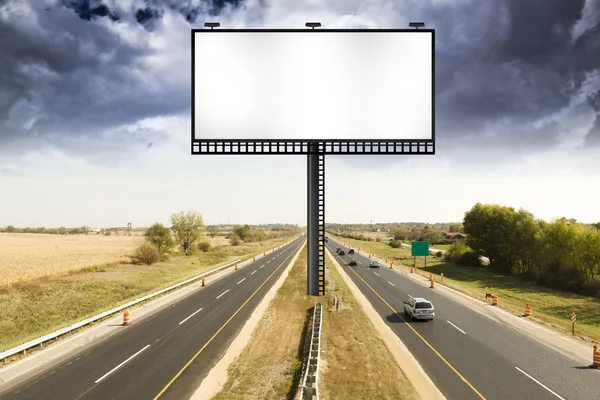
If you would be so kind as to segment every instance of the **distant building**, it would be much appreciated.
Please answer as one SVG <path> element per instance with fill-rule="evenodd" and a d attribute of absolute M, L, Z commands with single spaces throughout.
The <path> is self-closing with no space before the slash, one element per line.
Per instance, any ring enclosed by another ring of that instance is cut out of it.
<path fill-rule="evenodd" d="M 445 239 L 456 240 L 464 240 L 466 239 L 468 235 L 466 234 L 454 232 L 445 232 L 444 231 L 443 236 Z"/>

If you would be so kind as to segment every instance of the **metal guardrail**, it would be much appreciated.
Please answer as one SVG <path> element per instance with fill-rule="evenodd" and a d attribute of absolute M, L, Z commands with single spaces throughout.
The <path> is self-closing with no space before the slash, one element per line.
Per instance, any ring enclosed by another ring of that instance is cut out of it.
<path fill-rule="evenodd" d="M 320 336 L 322 324 L 322 306 L 320 302 L 315 304 L 312 326 L 310 348 L 299 397 L 300 400 L 319 400 L 318 384 L 320 355 Z"/>
<path fill-rule="evenodd" d="M 127 308 L 182 286 L 219 271 L 223 269 L 228 268 L 243 260 L 239 259 L 232 262 L 216 268 L 199 275 L 163 289 L 151 294 L 142 297 L 114 308 L 81 321 L 59 330 L 0 353 L 0 360 L 4 360 L 7 358 L 22 352 L 25 354 L 26 350 L 38 346 L 42 346 L 43 343 L 56 338 L 80 328 L 91 323 L 116 313 Z M 276 246 L 271 249 L 287 245 L 292 242 L 295 238 L 283 244 Z M 245 260 L 240 264 L 253 260 L 253 256 Z"/>

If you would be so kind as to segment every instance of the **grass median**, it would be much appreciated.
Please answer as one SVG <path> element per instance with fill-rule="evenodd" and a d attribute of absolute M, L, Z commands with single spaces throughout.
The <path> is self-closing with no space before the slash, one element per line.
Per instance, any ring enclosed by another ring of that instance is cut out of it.
<path fill-rule="evenodd" d="M 512 276 L 503 275 L 488 267 L 466 267 L 449 263 L 432 256 L 427 258 L 427 264 L 426 268 L 424 257 L 417 257 L 417 273 L 428 277 L 430 272 L 436 276 L 436 281 L 440 283 L 443 272 L 443 284 L 470 296 L 483 300 L 486 286 L 493 293 L 499 295 L 499 306 L 517 315 L 523 315 L 527 303 L 533 307 L 533 320 L 551 327 L 561 332 L 571 334 L 571 327 L 570 316 L 572 311 L 577 314 L 577 322 L 575 328 L 576 336 L 584 340 L 600 341 L 600 298 L 580 295 L 550 288 Z M 410 248 L 395 249 L 384 243 L 362 241 L 344 238 L 340 238 L 330 235 L 334 240 L 343 242 L 367 252 L 373 252 L 377 257 L 390 259 L 395 258 L 406 267 L 414 266 Z"/>
<path fill-rule="evenodd" d="M 261 244 L 250 244 L 239 246 L 224 246 L 213 251 L 186 257 L 174 257 L 167 261 L 150 265 L 117 264 L 100 267 L 90 267 L 58 277 L 37 279 L 18 283 L 0 289 L 0 351 L 4 351 L 97 314 L 197 275 L 236 259 L 260 254 L 265 250 L 283 242 L 279 239 L 265 242 Z"/>
<path fill-rule="evenodd" d="M 325 298 L 306 296 L 306 248 L 300 254 L 290 273 L 253 332 L 248 344 L 228 369 L 227 380 L 221 390 L 210 400 L 263 399 L 297 399 L 299 385 L 302 378 L 302 366 L 309 344 L 309 333 L 315 301 L 323 303 L 322 366 L 319 381 L 320 398 L 327 399 L 359 398 L 364 399 L 417 399 L 416 394 L 362 310 L 333 266 L 329 265 L 327 278 L 328 288 Z M 333 288 L 341 300 L 339 310 L 335 311 Z"/>

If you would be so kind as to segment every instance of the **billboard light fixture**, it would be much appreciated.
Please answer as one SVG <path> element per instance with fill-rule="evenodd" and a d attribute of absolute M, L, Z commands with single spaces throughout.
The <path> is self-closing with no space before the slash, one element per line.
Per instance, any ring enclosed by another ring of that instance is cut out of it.
<path fill-rule="evenodd" d="M 424 27 L 425 25 L 425 23 L 421 22 L 413 22 L 409 23 L 409 26 L 414 28 L 418 30 L 420 28 Z"/>
<path fill-rule="evenodd" d="M 216 27 L 220 27 L 220 23 L 218 22 L 205 22 L 204 25 L 204 27 L 211 27 L 209 28 L 214 29 Z"/>
<path fill-rule="evenodd" d="M 321 27 L 321 23 L 319 22 L 306 22 L 305 25 L 307 27 L 311 27 L 309 28 L 315 29 L 317 27 Z"/>

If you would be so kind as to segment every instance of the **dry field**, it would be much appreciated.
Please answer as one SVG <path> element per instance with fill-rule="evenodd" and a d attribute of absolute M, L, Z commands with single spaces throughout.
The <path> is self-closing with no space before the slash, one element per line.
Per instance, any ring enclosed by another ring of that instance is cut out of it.
<path fill-rule="evenodd" d="M 99 266 L 108 264 L 128 262 L 130 256 L 138 245 L 144 242 L 143 233 L 135 232 L 132 236 L 118 235 L 106 236 L 94 234 L 82 235 L 65 235 L 14 233 L 0 233 L 0 287 L 14 283 L 44 277 L 55 277 L 73 271 L 92 266 Z M 218 236 L 214 238 L 206 237 L 202 240 L 208 240 L 212 246 L 228 245 L 229 241 L 225 237 Z"/>
<path fill-rule="evenodd" d="M 0 286 L 7 285 L 19 281 L 28 280 L 46 276 L 52 277 L 90 266 L 122 262 L 126 261 L 135 248 L 144 241 L 144 237 L 139 235 L 131 236 L 105 236 L 93 234 L 85 236 L 15 233 L 0 233 Z"/>

